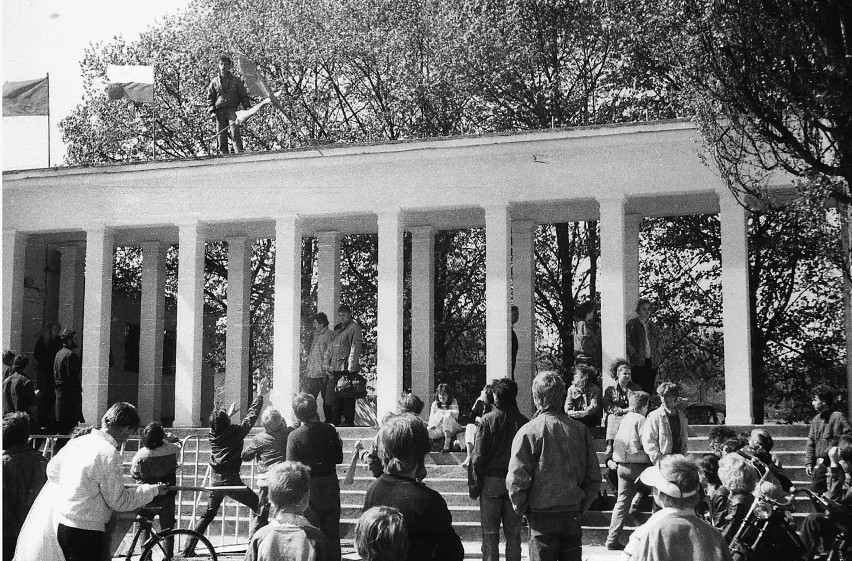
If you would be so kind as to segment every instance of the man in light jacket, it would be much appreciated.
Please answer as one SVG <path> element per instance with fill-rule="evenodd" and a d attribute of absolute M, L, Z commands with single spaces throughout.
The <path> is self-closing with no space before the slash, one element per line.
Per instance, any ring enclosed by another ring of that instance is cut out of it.
<path fill-rule="evenodd" d="M 360 325 L 352 318 L 351 309 L 346 305 L 341 305 L 338 309 L 338 316 L 339 324 L 334 327 L 334 338 L 331 344 L 329 372 L 333 377 L 332 383 L 335 387 L 340 378 L 351 373 L 358 373 L 360 369 L 360 357 L 362 350 L 362 337 Z M 354 426 L 356 398 L 335 396 L 331 422 L 338 426 Z"/>
<path fill-rule="evenodd" d="M 662 400 L 662 405 L 648 414 L 646 421 L 642 429 L 642 445 L 651 462 L 657 464 L 661 457 L 668 454 L 686 454 L 688 442 L 688 423 L 684 411 L 678 411 L 679 389 L 676 384 L 669 382 L 664 382 L 657 387 L 657 392 Z"/>
<path fill-rule="evenodd" d="M 582 557 L 582 531 L 580 515 L 596 497 L 601 483 L 601 473 L 591 436 L 586 426 L 566 415 L 562 410 L 565 397 L 565 385 L 557 372 L 542 372 L 535 377 L 532 386 L 533 397 L 537 410 L 532 420 L 520 429 L 513 440 L 506 484 L 515 512 L 527 519 L 530 530 L 529 553 L 531 561 L 557 560 L 580 561 Z"/>
<path fill-rule="evenodd" d="M 57 539 L 67 561 L 90 561 L 102 559 L 107 544 L 105 528 L 113 512 L 133 511 L 144 506 L 156 496 L 167 492 L 168 484 L 143 484 L 133 488 L 125 488 L 122 456 L 118 449 L 138 428 L 140 420 L 136 407 L 128 403 L 120 402 L 110 407 L 103 416 L 101 429 L 71 440 L 47 465 L 47 479 L 57 484 L 54 511 L 58 523 Z"/>

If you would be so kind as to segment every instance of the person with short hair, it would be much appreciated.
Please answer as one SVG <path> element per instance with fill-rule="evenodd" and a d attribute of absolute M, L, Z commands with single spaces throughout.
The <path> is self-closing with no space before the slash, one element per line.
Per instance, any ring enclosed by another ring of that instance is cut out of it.
<path fill-rule="evenodd" d="M 409 545 L 407 531 L 403 515 L 398 509 L 386 506 L 376 506 L 365 511 L 360 517 L 356 524 L 355 535 L 355 547 L 360 558 L 364 561 L 398 561 L 407 558 Z"/>
<path fill-rule="evenodd" d="M 629 403 L 628 412 L 624 415 L 614 439 L 612 460 L 617 464 L 617 498 L 612 512 L 606 546 L 610 550 L 620 550 L 625 548 L 620 539 L 626 513 L 637 514 L 639 510 L 639 502 L 643 496 L 639 491 L 636 481 L 639 476 L 652 463 L 642 445 L 641 436 L 651 398 L 645 391 L 630 391 L 628 398 Z"/>
<path fill-rule="evenodd" d="M 506 484 L 515 512 L 527 519 L 530 528 L 529 553 L 531 561 L 556 559 L 579 561 L 582 557 L 582 528 L 580 516 L 597 496 L 601 482 L 601 472 L 591 436 L 587 427 L 578 421 L 567 416 L 562 409 L 565 398 L 565 385 L 558 373 L 545 370 L 533 379 L 532 390 L 536 412 L 531 420 L 519 429 L 513 440 Z"/>
<path fill-rule="evenodd" d="M 728 507 L 729 490 L 722 484 L 719 474 L 720 457 L 712 452 L 700 455 L 695 461 L 703 489 L 703 499 L 695 511 L 712 525 L 717 528 L 721 519 L 727 511 Z"/>
<path fill-rule="evenodd" d="M 360 325 L 353 319 L 351 308 L 347 305 L 341 305 L 338 309 L 338 318 L 339 322 L 334 329 L 334 337 L 330 346 L 329 372 L 332 377 L 332 387 L 336 388 L 337 384 L 342 377 L 360 372 L 360 358 L 362 350 L 362 333 Z M 335 394 L 333 404 L 332 419 L 325 419 L 337 426 L 354 426 L 356 402 L 356 397 L 342 396 Z"/>
<path fill-rule="evenodd" d="M 397 508 L 403 515 L 407 529 L 409 546 L 408 553 L 404 559 L 408 561 L 461 561 L 465 555 L 462 543 L 452 525 L 452 516 L 443 497 L 438 492 L 415 480 L 415 475 L 424 462 L 424 458 L 430 449 L 430 441 L 427 427 L 423 420 L 411 414 L 392 415 L 383 422 L 378 434 L 378 451 L 384 465 L 384 473 L 370 485 L 365 498 L 364 511 L 376 506 L 387 506 Z"/>
<path fill-rule="evenodd" d="M 852 434 L 852 428 L 843 413 L 834 409 L 836 395 L 834 389 L 823 383 L 815 388 L 812 404 L 817 413 L 812 419 L 809 430 L 806 447 L 806 474 L 812 478 L 811 490 L 818 494 L 824 493 L 827 489 L 826 481 L 829 461 L 828 456 L 829 449 L 836 445 L 840 436 L 846 434 Z"/>
<path fill-rule="evenodd" d="M 310 498 L 305 516 L 310 523 L 321 530 L 328 540 L 329 548 L 329 560 L 339 561 L 341 554 L 340 536 L 339 529 L 341 510 L 340 489 L 336 465 L 343 462 L 342 442 L 334 426 L 319 421 L 316 401 L 310 394 L 301 392 L 292 399 L 292 408 L 301 425 L 289 434 L 286 456 L 289 461 L 300 462 L 310 468 Z"/>
<path fill-rule="evenodd" d="M 502 522 L 506 543 L 505 561 L 521 561 L 521 535 L 522 519 L 514 510 L 505 484 L 514 437 L 518 431 L 529 420 L 519 412 L 517 404 L 518 384 L 508 378 L 493 381 L 490 386 L 494 401 L 494 410 L 483 415 L 477 427 L 471 459 L 468 480 L 472 498 L 479 498 L 482 533 L 482 552 L 484 561 L 499 561 L 500 526 Z"/>
<path fill-rule="evenodd" d="M 596 370 L 591 365 L 579 364 L 574 367 L 573 383 L 567 390 L 564 408 L 565 414 L 581 422 L 588 427 L 599 427 L 602 419 L 601 390 L 593 381 L 597 374 Z"/>
<path fill-rule="evenodd" d="M 805 547 L 805 560 L 814 559 L 822 541 L 824 551 L 828 552 L 837 536 L 852 530 L 852 487 L 845 485 L 848 474 L 852 474 L 852 435 L 841 435 L 838 440 L 838 445 L 828 450 L 829 464 L 827 479 L 827 489 L 826 497 L 834 502 L 826 512 L 809 514 L 802 526 L 801 533 L 803 543 Z"/>
<path fill-rule="evenodd" d="M 626 323 L 626 344 L 628 357 L 632 368 L 633 381 L 644 391 L 650 394 L 654 394 L 656 375 L 659 364 L 659 343 L 660 337 L 658 327 L 650 317 L 652 312 L 652 305 L 650 300 L 643 298 L 638 300 L 636 308 L 637 316 Z"/>
<path fill-rule="evenodd" d="M 720 458 L 726 454 L 724 450 L 726 442 L 739 437 L 737 431 L 726 425 L 716 425 L 709 430 L 708 437 L 708 443 L 711 451 Z"/>
<path fill-rule="evenodd" d="M 54 362 L 55 406 L 56 425 L 55 430 L 56 434 L 70 434 L 76 425 L 84 421 L 82 409 L 82 368 L 80 356 L 73 351 L 77 348 L 76 333 L 73 329 L 66 328 L 59 334 L 63 347 L 56 355 Z M 56 444 L 55 448 L 56 452 L 65 445 L 65 439 L 59 439 Z"/>
<path fill-rule="evenodd" d="M 164 482 L 173 487 L 177 484 L 177 470 L 179 466 L 178 458 L 181 450 L 179 446 L 172 437 L 167 438 L 165 431 L 159 422 L 154 421 L 145 426 L 141 435 L 139 451 L 132 457 L 130 472 L 134 479 L 143 483 L 155 484 Z M 156 515 L 159 519 L 161 529 L 175 528 L 175 505 L 176 491 L 171 490 L 163 495 L 157 497 L 145 507 L 159 509 Z M 173 538 L 165 544 L 165 551 L 171 556 L 173 549 Z M 143 537 L 143 542 L 147 539 L 147 535 Z"/>
<path fill-rule="evenodd" d="M 685 413 L 678 411 L 676 406 L 679 399 L 679 388 L 675 383 L 665 382 L 658 386 L 657 393 L 662 400 L 661 406 L 648 414 L 646 421 L 643 427 L 642 438 L 643 447 L 651 462 L 655 464 L 666 454 L 686 454 L 688 442 L 688 422 Z"/>
<path fill-rule="evenodd" d="M 102 558 L 108 545 L 104 528 L 114 512 L 126 512 L 141 508 L 156 496 L 168 492 L 168 483 L 142 484 L 134 488 L 126 488 L 120 447 L 138 428 L 140 420 L 136 408 L 129 403 L 119 402 L 110 407 L 103 416 L 100 429 L 94 429 L 89 434 L 71 439 L 47 465 L 47 477 L 57 486 L 53 513 L 58 523 L 57 539 L 67 561 L 90 561 Z"/>
<path fill-rule="evenodd" d="M 730 543 L 742 524 L 755 499 L 754 492 L 759 480 L 759 474 L 745 456 L 738 453 L 730 453 L 719 460 L 718 476 L 722 484 L 728 491 L 727 510 L 722 512 L 715 526 L 722 532 L 726 542 Z"/>
<path fill-rule="evenodd" d="M 258 388 L 258 394 L 250 405 L 246 417 L 237 425 L 231 423 L 230 417 L 234 414 L 236 403 L 232 404 L 228 411 L 217 409 L 212 412 L 209 418 L 210 429 L 209 433 L 211 479 L 211 487 L 242 487 L 238 490 L 207 490 L 207 508 L 198 521 L 194 529 L 198 533 L 203 535 L 211 522 L 215 519 L 225 497 L 229 497 L 250 508 L 255 516 L 258 511 L 259 499 L 252 489 L 245 484 L 241 477 L 242 455 L 245 439 L 258 419 L 263 403 L 264 386 L 262 382 Z M 190 538 L 185 545 L 183 553 L 186 557 L 193 556 L 197 540 Z"/>
<path fill-rule="evenodd" d="M 492 388 L 491 384 L 486 384 L 471 409 L 470 416 L 471 421 L 464 427 L 464 441 L 467 454 L 465 460 L 461 463 L 462 467 L 467 467 L 471 460 L 471 455 L 474 445 L 478 427 L 484 415 L 490 412 L 494 409 L 494 401 Z"/>
<path fill-rule="evenodd" d="M 243 152 L 243 144 L 241 134 L 241 127 L 237 120 L 236 112 L 241 105 L 245 109 L 249 109 L 251 102 L 246 86 L 240 78 L 232 74 L 233 63 L 229 56 L 224 54 L 218 57 L 218 75 L 212 79 L 207 89 L 208 113 L 215 119 L 218 138 L 218 147 L 221 154 L 229 154 L 229 136 L 231 136 L 237 153 Z"/>
<path fill-rule="evenodd" d="M 624 551 L 626 559 L 633 561 L 676 561 L 699 560 L 730 561 L 733 557 L 720 532 L 695 514 L 694 509 L 700 499 L 700 484 L 697 466 L 690 460 L 681 454 L 671 454 L 661 458 L 659 463 L 644 470 L 639 478 L 643 483 L 653 488 L 654 498 L 663 508 L 652 515 L 650 519 L 632 534 Z"/>
<path fill-rule="evenodd" d="M 47 480 L 46 471 L 47 460 L 28 444 L 31 420 L 26 412 L 12 412 L 3 416 L 2 436 L 3 440 L 2 474 L 3 486 L 2 515 L 3 540 L 2 555 L 3 561 L 9 561 L 13 558 L 20 531 L 35 500 Z"/>
<path fill-rule="evenodd" d="M 3 351 L 2 360 L 4 368 L 3 373 L 4 380 L 12 371 L 12 369 L 16 355 L 13 350 L 7 349 Z"/>
<path fill-rule="evenodd" d="M 308 508 L 312 486 L 310 475 L 311 469 L 300 462 L 284 461 L 272 465 L 266 473 L 266 482 L 274 513 L 273 519 L 263 527 L 250 539 L 244 561 L 308 560 L 313 561 L 326 561 L 332 558 L 328 538 L 305 517 L 305 513 Z"/>
<path fill-rule="evenodd" d="M 632 370 L 629 362 L 624 359 L 618 359 L 610 366 L 609 373 L 615 384 L 606 388 L 602 398 L 602 406 L 606 414 L 606 437 L 608 455 L 612 453 L 612 445 L 622 419 L 627 413 L 630 407 L 629 402 L 629 392 L 642 391 L 639 386 L 632 381 Z"/>
<path fill-rule="evenodd" d="M 294 429 L 288 426 L 286 422 L 278 410 L 272 407 L 268 407 L 261 413 L 260 424 L 265 431 L 254 436 L 242 452 L 242 461 L 251 461 L 256 460 L 262 483 L 260 487 L 258 512 L 253 521 L 250 536 L 268 523 L 270 504 L 268 496 L 268 487 L 263 476 L 273 466 L 286 460 L 288 438 Z"/>
<path fill-rule="evenodd" d="M 416 416 L 421 414 L 425 406 L 424 402 L 416 395 L 410 392 L 404 392 L 397 404 L 397 409 L 395 414 L 401 414 L 410 413 Z M 371 441 L 369 449 L 363 452 L 369 472 L 376 478 L 380 477 L 384 472 L 384 468 L 381 460 L 378 455 L 377 435 Z M 426 477 L 427 473 L 424 465 L 415 476 L 416 481 L 421 481 Z M 356 442 L 356 453 L 360 452 L 357 448 L 361 441 Z"/>
<path fill-rule="evenodd" d="M 592 300 L 587 300 L 575 308 L 575 321 L 573 334 L 575 362 L 580 363 L 586 363 L 600 370 L 602 365 L 601 331 L 597 304 Z"/>
<path fill-rule="evenodd" d="M 26 369 L 29 363 L 28 356 L 17 356 L 13 361 L 12 370 L 2 381 L 2 405 L 3 413 L 21 412 L 28 413 L 32 432 L 38 432 L 38 401 L 37 392 L 34 384 L 26 374 Z"/>
<path fill-rule="evenodd" d="M 323 396 L 323 408 L 326 421 L 331 421 L 333 414 L 333 399 L 328 399 L 328 386 L 331 376 L 329 372 L 331 344 L 334 338 L 334 331 L 329 328 L 329 321 L 326 313 L 320 312 L 312 317 L 313 330 L 311 343 L 305 369 L 305 391 L 318 399 L 319 394 Z"/>

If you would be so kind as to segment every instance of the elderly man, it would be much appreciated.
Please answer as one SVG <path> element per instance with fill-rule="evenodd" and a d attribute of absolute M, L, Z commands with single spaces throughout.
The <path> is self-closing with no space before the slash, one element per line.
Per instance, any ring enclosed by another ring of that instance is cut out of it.
<path fill-rule="evenodd" d="M 506 484 L 515 512 L 527 518 L 530 530 L 529 553 L 530 561 L 580 561 L 582 557 L 582 531 L 580 515 L 596 497 L 601 483 L 600 469 L 590 433 L 585 425 L 567 416 L 562 410 L 565 397 L 565 385 L 558 373 L 545 371 L 537 375 L 532 384 L 533 399 L 537 410 L 530 422 L 520 428 L 513 441 Z"/>
<path fill-rule="evenodd" d="M 329 371 L 333 376 L 333 382 L 336 386 L 341 377 L 351 374 L 357 374 L 360 369 L 360 357 L 362 349 L 362 337 L 360 325 L 352 318 L 351 309 L 346 305 L 341 305 L 338 309 L 338 316 L 339 324 L 334 327 L 334 338 L 330 347 Z M 338 426 L 354 426 L 356 398 L 348 396 L 335 395 L 332 417 L 332 423 Z"/>
<path fill-rule="evenodd" d="M 144 484 L 134 488 L 125 488 L 123 464 L 120 447 L 138 428 L 140 420 L 136 407 L 128 403 L 120 402 L 111 406 L 103 416 L 101 430 L 93 430 L 88 434 L 71 440 L 47 465 L 47 478 L 56 485 L 54 512 L 58 523 L 57 539 L 67 561 L 90 561 L 102 558 L 107 543 L 105 527 L 114 511 L 123 512 L 139 509 L 169 489 L 166 483 L 156 485 Z"/>

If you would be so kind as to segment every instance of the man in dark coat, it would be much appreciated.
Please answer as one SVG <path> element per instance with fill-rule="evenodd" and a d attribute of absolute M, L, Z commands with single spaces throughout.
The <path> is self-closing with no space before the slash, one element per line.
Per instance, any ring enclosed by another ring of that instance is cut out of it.
<path fill-rule="evenodd" d="M 228 145 L 229 129 L 233 138 L 236 153 L 243 152 L 243 146 L 240 129 L 240 125 L 236 122 L 237 118 L 236 111 L 241 105 L 247 110 L 251 103 L 247 90 L 242 80 L 231 73 L 232 62 L 229 56 L 221 55 L 218 62 L 219 73 L 211 82 L 207 91 L 207 97 L 209 113 L 216 121 L 220 153 L 225 154 L 229 153 Z"/>
<path fill-rule="evenodd" d="M 35 423 L 38 415 L 37 396 L 34 384 L 25 373 L 29 360 L 27 356 L 19 356 L 14 359 L 12 371 L 3 381 L 3 414 L 14 412 L 23 412 L 29 414 L 31 422 Z M 33 428 L 38 428 L 35 424 Z"/>
<path fill-rule="evenodd" d="M 55 434 L 70 434 L 77 424 L 84 421 L 82 410 L 82 369 L 81 358 L 73 351 L 77 347 L 76 333 L 73 329 L 65 328 L 60 335 L 63 347 L 56 355 L 54 362 L 54 382 L 56 394 L 55 411 L 56 419 Z M 64 445 L 65 440 L 60 439 L 56 448 L 57 452 Z"/>
<path fill-rule="evenodd" d="M 338 309 L 338 318 L 340 323 L 334 327 L 334 338 L 331 343 L 329 364 L 330 372 L 333 376 L 333 383 L 335 387 L 341 377 L 360 372 L 360 357 L 362 350 L 362 334 L 360 326 L 352 317 L 351 309 L 346 305 L 341 305 Z M 336 395 L 333 408 L 332 423 L 338 426 L 354 426 L 354 421 L 356 406 L 356 398 Z"/>

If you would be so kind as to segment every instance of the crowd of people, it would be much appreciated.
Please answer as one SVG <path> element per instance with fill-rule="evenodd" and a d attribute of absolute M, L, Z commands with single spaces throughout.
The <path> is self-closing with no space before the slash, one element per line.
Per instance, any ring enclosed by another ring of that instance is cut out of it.
<path fill-rule="evenodd" d="M 396 410 L 382 419 L 372 444 L 357 443 L 350 468 L 364 460 L 373 476 L 356 529 L 356 550 L 363 560 L 460 561 L 465 554 L 445 498 L 427 484 L 427 456 L 432 449 L 465 451 L 470 497 L 479 501 L 483 560 L 498 561 L 501 527 L 507 561 L 520 561 L 522 535 L 528 531 L 530 561 L 583 559 L 582 516 L 600 496 L 602 474 L 590 429 L 604 425 L 606 474 L 617 491 L 605 546 L 632 560 L 732 559 L 730 546 L 758 494 L 781 497 L 792 492 L 792 482 L 772 455 L 773 437 L 762 427 L 744 436 L 721 424 L 709 432 L 709 453 L 688 455 L 688 420 L 677 384 L 664 382 L 647 392 L 655 367 L 646 302 L 640 301 L 630 358 L 613 362 L 609 374 L 614 382 L 601 393 L 593 360 L 579 360 L 572 370 L 570 386 L 558 371 L 538 372 L 530 386 L 535 412 L 529 419 L 518 408 L 519 385 L 511 378 L 493 380 L 479 394 L 466 427 L 461 424 L 453 386 L 439 383 L 426 421 L 420 416 L 425 404 L 416 394 L 403 394 Z M 114 513 L 153 507 L 163 529 L 175 525 L 175 488 L 181 458 L 179 444 L 156 421 L 145 426 L 129 472 L 139 485 L 125 486 L 120 446 L 138 430 L 141 418 L 132 404 L 120 402 L 106 410 L 99 428 L 73 429 L 81 419 L 72 394 L 79 379 L 73 330 L 62 330 L 54 357 L 54 428 L 75 431 L 69 442 L 48 461 L 28 443 L 30 435 L 44 429 L 38 397 L 46 394 L 25 376 L 26 358 L 4 353 L 4 399 L 3 438 L 3 558 L 21 561 L 88 560 L 109 558 L 108 528 Z M 337 395 L 338 382 L 358 372 L 360 329 L 346 306 L 340 306 L 339 325 L 332 330 L 324 313 L 313 317 L 315 336 L 308 354 L 308 374 L 303 391 L 291 399 L 296 425 L 290 427 L 277 408 L 264 406 L 265 384 L 258 385 L 255 398 L 240 422 L 232 421 L 236 408 L 214 409 L 209 418 L 210 468 L 212 476 L 205 509 L 194 530 L 203 535 L 228 495 L 254 512 L 246 560 L 312 559 L 341 560 L 341 491 L 337 468 L 344 461 L 342 441 L 336 426 L 353 424 L 354 397 Z M 852 427 L 835 406 L 835 392 L 824 385 L 814 390 L 814 409 L 805 455 L 814 494 L 832 501 L 830 510 L 810 515 L 802 526 L 803 558 L 810 559 L 852 528 L 852 489 L 844 483 L 852 468 Z M 648 496 L 653 498 L 650 518 L 624 540 L 625 520 L 638 517 Z M 240 476 L 243 462 L 256 461 L 260 473 L 258 494 Z M 188 541 L 181 554 L 192 557 L 196 543 Z M 328 404 L 321 421 L 317 397 Z M 263 431 L 248 438 L 259 418 Z"/>

